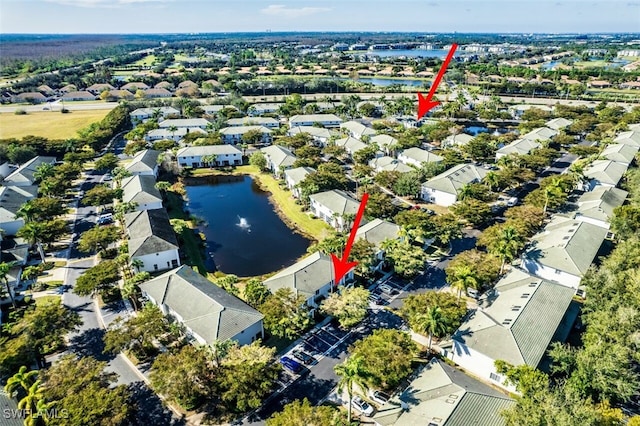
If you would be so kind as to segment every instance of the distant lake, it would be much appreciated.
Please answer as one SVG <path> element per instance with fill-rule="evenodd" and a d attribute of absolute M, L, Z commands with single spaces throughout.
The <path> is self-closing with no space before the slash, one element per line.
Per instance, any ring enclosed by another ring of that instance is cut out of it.
<path fill-rule="evenodd" d="M 204 224 L 198 228 L 206 237 L 208 269 L 216 269 L 228 274 L 234 274 L 240 276 L 256 276 L 276 271 L 292 264 L 305 253 L 310 243 L 308 239 L 290 229 L 280 218 L 269 201 L 267 192 L 260 189 L 250 176 L 216 176 L 205 178 L 191 179 L 186 187 L 188 200 L 187 207 L 191 213 L 204 220 Z"/>
<path fill-rule="evenodd" d="M 401 79 L 392 79 L 380 77 L 375 77 L 371 78 L 367 77 L 363 78 L 361 77 L 356 80 L 354 79 L 344 79 L 347 80 L 356 81 L 362 83 L 369 83 L 378 86 L 385 87 L 397 84 L 408 86 L 417 87 L 423 87 L 425 83 L 430 84 L 427 80 Z"/>
<path fill-rule="evenodd" d="M 365 53 L 372 55 L 377 55 L 381 57 L 397 57 L 401 56 L 412 57 L 434 57 L 443 58 L 447 56 L 448 50 L 436 49 L 432 50 L 416 49 L 402 49 L 394 50 L 388 49 L 390 50 L 369 50 Z"/>

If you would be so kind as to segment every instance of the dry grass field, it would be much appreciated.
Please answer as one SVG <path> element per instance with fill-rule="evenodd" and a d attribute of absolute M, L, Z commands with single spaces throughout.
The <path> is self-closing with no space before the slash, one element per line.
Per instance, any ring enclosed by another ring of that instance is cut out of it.
<path fill-rule="evenodd" d="M 9 138 L 21 138 L 28 135 L 32 135 L 46 137 L 50 139 L 65 139 L 77 136 L 77 131 L 85 127 L 94 122 L 101 120 L 110 111 L 106 110 L 88 110 L 84 111 L 73 111 L 65 114 L 55 111 L 30 112 L 25 115 L 16 115 L 13 113 L 0 113 L 0 139 Z"/>

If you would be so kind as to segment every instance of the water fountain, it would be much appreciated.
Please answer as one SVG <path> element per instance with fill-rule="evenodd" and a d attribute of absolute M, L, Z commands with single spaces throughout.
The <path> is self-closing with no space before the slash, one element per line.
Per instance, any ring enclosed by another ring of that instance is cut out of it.
<path fill-rule="evenodd" d="M 239 221 L 236 225 L 242 229 L 250 231 L 251 226 L 246 219 L 246 218 L 238 216 Z"/>

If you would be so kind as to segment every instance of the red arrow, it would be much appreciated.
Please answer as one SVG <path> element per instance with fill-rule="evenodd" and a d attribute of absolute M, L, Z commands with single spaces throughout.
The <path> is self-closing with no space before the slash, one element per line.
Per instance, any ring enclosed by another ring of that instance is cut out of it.
<path fill-rule="evenodd" d="M 425 97 L 418 91 L 418 121 L 429 111 L 441 103 L 438 101 L 431 101 L 443 76 L 451 60 L 458 45 L 453 43 L 437 75 L 430 88 L 428 95 Z"/>
<path fill-rule="evenodd" d="M 359 263 L 357 262 L 348 262 L 349 255 L 354 242 L 357 230 L 365 209 L 366 204 L 369 196 L 367 192 L 363 196 L 352 227 L 347 243 L 343 252 L 342 259 L 340 259 L 332 252 L 331 257 L 333 265 L 334 275 L 334 284 L 337 285 L 344 276 L 354 267 Z"/>

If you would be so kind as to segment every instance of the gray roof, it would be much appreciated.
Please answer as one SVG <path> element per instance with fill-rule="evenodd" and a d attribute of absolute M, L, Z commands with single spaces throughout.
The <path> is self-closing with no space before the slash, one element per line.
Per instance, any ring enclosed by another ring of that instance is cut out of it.
<path fill-rule="evenodd" d="M 572 124 L 573 122 L 574 121 L 561 117 L 557 118 L 555 118 L 548 121 L 544 124 L 549 128 L 550 128 L 554 130 L 559 130 L 568 126 Z"/>
<path fill-rule="evenodd" d="M 397 239 L 400 229 L 399 225 L 377 218 L 359 227 L 356 233 L 356 239 L 365 239 L 379 248 L 380 243 L 388 239 Z"/>
<path fill-rule="evenodd" d="M 169 128 L 164 128 L 152 129 L 147 133 L 147 137 L 157 139 L 157 138 L 170 139 L 174 139 L 176 135 L 181 138 L 185 137 L 189 133 L 196 133 L 206 135 L 207 133 L 206 131 L 200 128 L 196 127 L 181 127 L 172 132 Z"/>
<path fill-rule="evenodd" d="M 316 172 L 316 170 L 310 167 L 299 167 L 291 169 L 285 170 L 284 173 L 287 179 L 288 180 L 292 181 L 295 186 L 304 179 L 307 175 L 311 173 Z"/>
<path fill-rule="evenodd" d="M 178 314 L 185 325 L 209 344 L 219 340 L 224 341 L 232 338 L 254 324 L 262 320 L 263 315 L 259 312 L 196 272 L 190 267 L 185 265 L 161 275 L 140 285 L 141 289 L 152 297 L 157 303 L 166 305 L 174 312 Z"/>
<path fill-rule="evenodd" d="M 456 195 L 461 188 L 470 183 L 482 180 L 488 172 L 486 169 L 470 164 L 466 163 L 457 165 L 446 171 L 434 177 L 421 185 L 424 187 L 429 188 Z"/>
<path fill-rule="evenodd" d="M 382 171 L 396 171 L 401 173 L 405 173 L 417 170 L 399 161 L 394 158 L 387 156 L 375 158 L 369 161 L 369 165 L 375 170 L 379 172 Z"/>
<path fill-rule="evenodd" d="M 614 143 L 618 143 L 631 145 L 640 147 L 640 129 L 634 130 L 620 133 L 613 141 Z"/>
<path fill-rule="evenodd" d="M 250 106 L 249 110 L 253 109 L 257 112 L 272 111 L 276 111 L 285 103 L 257 103 Z"/>
<path fill-rule="evenodd" d="M 264 281 L 265 286 L 273 293 L 281 288 L 288 288 L 294 291 L 295 294 L 301 295 L 307 298 L 314 296 L 316 291 L 331 282 L 333 278 L 333 268 L 331 260 L 328 256 L 319 252 L 315 252 L 291 266 L 282 270 L 275 275 Z"/>
<path fill-rule="evenodd" d="M 257 130 L 264 134 L 264 133 L 268 133 L 268 134 L 272 133 L 270 129 L 263 126 L 255 125 L 251 125 L 247 126 L 233 126 L 224 128 L 219 131 L 220 134 L 225 135 L 243 135 L 249 131 L 253 130 Z"/>
<path fill-rule="evenodd" d="M 534 129 L 522 136 L 522 139 L 539 140 L 545 141 L 550 139 L 559 133 L 555 130 L 551 129 L 547 127 L 542 127 Z"/>
<path fill-rule="evenodd" d="M 497 153 L 505 155 L 512 154 L 525 155 L 530 153 L 534 149 L 540 148 L 541 144 L 535 140 L 529 139 L 518 139 L 501 148 L 496 151 Z"/>
<path fill-rule="evenodd" d="M 378 145 L 378 147 L 386 147 L 395 145 L 398 142 L 397 139 L 389 135 L 384 134 L 380 134 L 371 137 L 371 143 L 374 143 Z"/>
<path fill-rule="evenodd" d="M 495 285 L 494 294 L 480 300 L 479 305 L 453 335 L 453 339 L 463 343 L 468 347 L 494 360 L 501 359 L 515 365 L 527 364 L 534 367 L 538 366 L 555 334 L 572 300 L 575 289 L 538 278 L 518 269 L 513 269 Z"/>
<path fill-rule="evenodd" d="M 348 137 L 335 140 L 335 145 L 345 148 L 348 152 L 352 154 L 361 150 L 367 148 L 367 144 L 356 138 L 349 136 Z"/>
<path fill-rule="evenodd" d="M 178 249 L 178 243 L 173 229 L 170 223 L 167 211 L 164 208 L 160 209 L 156 209 L 132 212 L 125 215 L 125 221 L 128 234 L 130 238 L 128 242 L 130 256 L 141 256 L 165 251 Z"/>
<path fill-rule="evenodd" d="M 611 185 L 616 186 L 626 171 L 628 166 L 626 165 L 609 160 L 595 160 L 588 168 L 584 170 L 583 175 L 588 178 L 597 180 L 598 182 Z"/>
<path fill-rule="evenodd" d="M 375 130 L 360 123 L 356 121 L 349 121 L 340 124 L 340 128 L 345 129 L 351 132 L 357 133 L 361 135 L 366 135 L 373 136 L 376 134 Z"/>
<path fill-rule="evenodd" d="M 311 126 L 293 126 L 287 133 L 292 136 L 301 133 L 306 133 L 312 136 L 312 137 L 329 139 L 331 135 L 331 133 L 328 129 Z"/>
<path fill-rule="evenodd" d="M 446 145 L 465 145 L 471 141 L 474 137 L 470 135 L 463 133 L 459 133 L 461 134 L 451 135 L 444 139 L 443 144 Z"/>
<path fill-rule="evenodd" d="M 341 215 L 348 214 L 356 214 L 360 203 L 345 192 L 341 190 L 330 190 L 311 195 L 310 199 L 326 207 L 333 212 Z"/>
<path fill-rule="evenodd" d="M 640 145 L 635 146 L 627 144 L 611 144 L 606 147 L 602 152 L 600 156 L 613 161 L 622 163 L 627 164 L 631 163 L 640 149 Z"/>
<path fill-rule="evenodd" d="M 129 172 L 134 173 L 141 172 L 154 171 L 157 166 L 157 160 L 160 153 L 159 151 L 147 149 L 149 150 L 139 151 L 133 158 L 131 162 L 125 167 Z"/>
<path fill-rule="evenodd" d="M 546 266 L 578 276 L 582 276 L 587 270 L 595 258 L 608 230 L 595 225 L 567 218 L 556 216 L 542 231 L 533 237 L 531 247 L 523 254 L 526 258 Z"/>
<path fill-rule="evenodd" d="M 37 186 L 0 186 L 0 223 L 11 222 L 16 220 L 15 215 L 22 205 L 29 200 L 35 198 L 37 195 Z"/>
<path fill-rule="evenodd" d="M 277 168 L 282 166 L 287 167 L 292 166 L 297 159 L 297 157 L 288 149 L 278 145 L 272 145 L 261 149 L 265 156 L 267 156 L 269 161 Z"/>
<path fill-rule="evenodd" d="M 401 155 L 421 163 L 437 162 L 441 162 L 444 158 L 423 149 L 414 147 L 403 150 Z"/>
<path fill-rule="evenodd" d="M 174 126 L 178 128 L 185 127 L 205 127 L 211 123 L 207 120 L 202 118 L 189 118 L 187 119 L 167 119 L 162 121 L 157 125 L 161 128 L 168 128 Z"/>
<path fill-rule="evenodd" d="M 131 112 L 130 115 L 148 115 L 152 116 L 157 110 L 161 115 L 179 115 L 180 111 L 172 107 L 168 106 L 159 107 L 155 108 L 151 107 L 143 108 L 139 108 Z"/>
<path fill-rule="evenodd" d="M 267 125 L 265 124 L 274 125 L 279 125 L 279 122 L 273 118 L 267 117 L 244 117 L 240 118 L 233 118 L 226 121 L 227 125 L 232 126 L 238 126 L 259 125 Z"/>
<path fill-rule="evenodd" d="M 123 191 L 123 202 L 134 202 L 140 205 L 158 202 L 162 202 L 162 197 L 159 190 L 155 187 L 156 181 L 154 176 L 148 175 L 135 175 L 122 180 L 121 187 Z"/>
<path fill-rule="evenodd" d="M 312 123 L 317 122 L 321 123 L 326 122 L 342 122 L 342 119 L 334 114 L 308 114 L 304 115 L 295 115 L 289 118 L 289 123 L 302 122 L 310 122 Z"/>
<path fill-rule="evenodd" d="M 6 410 L 16 410 L 13 412 L 17 412 L 18 408 L 17 402 L 14 398 L 10 398 L 4 391 L 1 387 L 0 389 L 0 426 L 23 426 L 23 419 L 17 417 L 13 418 L 10 416 L 5 416 Z"/>
<path fill-rule="evenodd" d="M 579 215 L 607 222 L 613 217 L 613 212 L 615 208 L 621 206 L 624 202 L 629 192 L 613 187 L 608 187 L 598 186 L 591 191 L 585 193 L 577 200 L 578 208 L 577 212 Z"/>
<path fill-rule="evenodd" d="M 216 155 L 241 155 L 242 151 L 232 145 L 226 144 L 221 145 L 213 145 L 195 146 L 185 147 L 178 150 L 176 154 L 177 157 L 197 156 Z"/>
<path fill-rule="evenodd" d="M 509 407 L 515 402 L 503 394 L 434 358 L 420 370 L 417 376 L 401 394 L 393 397 L 377 412 L 373 418 L 376 423 L 383 426 L 409 426 L 435 424 L 445 426 L 502 426 L 506 423 L 499 413 Z"/>
<path fill-rule="evenodd" d="M 4 179 L 5 184 L 18 183 L 26 183 L 33 184 L 35 179 L 34 174 L 39 166 L 43 164 L 53 164 L 57 161 L 55 157 L 43 156 L 36 156 L 21 165 Z"/>

